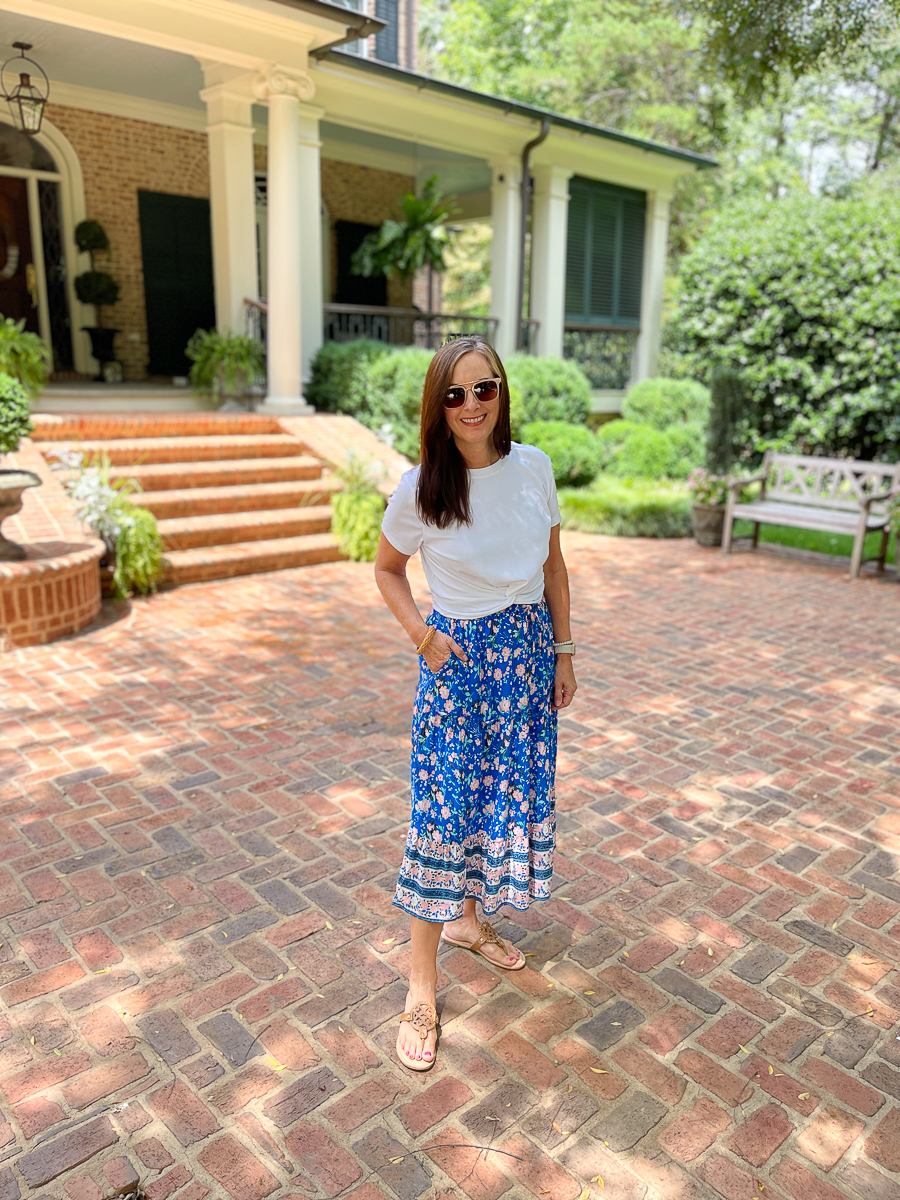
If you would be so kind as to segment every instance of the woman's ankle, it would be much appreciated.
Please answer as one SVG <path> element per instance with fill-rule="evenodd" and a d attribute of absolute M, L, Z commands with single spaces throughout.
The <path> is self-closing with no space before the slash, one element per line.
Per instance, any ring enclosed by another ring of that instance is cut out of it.
<path fill-rule="evenodd" d="M 411 972 L 408 983 L 409 993 L 418 994 L 425 994 L 434 995 L 436 991 L 436 972 L 422 971 L 424 972 Z"/>

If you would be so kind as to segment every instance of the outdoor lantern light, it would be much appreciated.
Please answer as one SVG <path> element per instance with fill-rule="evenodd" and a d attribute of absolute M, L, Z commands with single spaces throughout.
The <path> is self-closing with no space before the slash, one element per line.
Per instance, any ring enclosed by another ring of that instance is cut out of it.
<path fill-rule="evenodd" d="M 15 127 L 29 135 L 34 135 L 40 131 L 44 107 L 49 96 L 49 79 L 38 63 L 26 56 L 25 52 L 32 48 L 30 43 L 17 42 L 12 45 L 21 53 L 7 60 L 0 69 L 0 81 Z M 18 73 L 19 82 L 10 91 L 6 91 L 6 75 L 8 71 Z M 31 80 L 34 73 L 38 73 L 43 82 L 37 85 Z M 27 64 L 36 71 L 21 70 Z"/>

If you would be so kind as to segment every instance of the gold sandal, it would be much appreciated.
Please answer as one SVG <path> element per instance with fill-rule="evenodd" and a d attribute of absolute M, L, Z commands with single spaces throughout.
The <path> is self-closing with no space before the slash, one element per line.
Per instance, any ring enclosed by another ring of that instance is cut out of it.
<path fill-rule="evenodd" d="M 437 1054 L 437 1045 L 440 1033 L 437 1012 L 434 1005 L 426 1001 L 418 1001 L 411 1010 L 402 1014 L 400 1018 L 400 1023 L 408 1021 L 424 1042 L 432 1029 L 438 1029 L 434 1052 L 431 1060 L 425 1060 L 419 1065 L 418 1060 L 411 1060 L 406 1056 L 402 1055 L 399 1046 L 399 1034 L 396 1049 L 398 1061 L 409 1069 L 417 1071 L 425 1071 L 430 1069 L 435 1065 Z"/>
<path fill-rule="evenodd" d="M 522 969 L 526 964 L 526 958 L 514 947 L 518 956 L 518 961 L 511 965 L 500 962 L 483 952 L 482 947 L 489 944 L 495 944 L 506 950 L 506 946 L 504 941 L 486 919 L 479 922 L 479 930 L 480 936 L 470 946 L 449 937 L 442 930 L 441 939 L 449 944 L 470 950 L 480 955 L 493 965 L 511 971 Z"/>

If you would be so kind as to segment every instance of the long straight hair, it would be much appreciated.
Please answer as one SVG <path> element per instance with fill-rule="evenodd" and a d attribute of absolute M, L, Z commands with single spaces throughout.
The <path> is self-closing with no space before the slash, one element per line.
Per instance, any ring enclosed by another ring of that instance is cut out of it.
<path fill-rule="evenodd" d="M 417 488 L 417 506 L 420 519 L 442 529 L 454 523 L 471 524 L 468 470 L 447 425 L 445 413 L 445 400 L 457 362 L 467 354 L 476 353 L 484 358 L 491 376 L 501 379 L 497 418 L 493 431 L 493 444 L 500 457 L 508 456 L 511 447 L 510 410 L 508 381 L 501 361 L 494 348 L 479 335 L 454 338 L 439 349 L 429 365 L 423 388 L 420 435 L 421 457 Z"/>

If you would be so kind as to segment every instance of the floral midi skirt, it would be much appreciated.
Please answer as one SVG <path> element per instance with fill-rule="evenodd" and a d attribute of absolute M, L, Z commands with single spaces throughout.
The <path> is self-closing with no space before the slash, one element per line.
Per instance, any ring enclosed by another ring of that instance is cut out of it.
<path fill-rule="evenodd" d="M 552 624 L 546 602 L 520 604 L 483 618 L 456 621 L 433 611 L 427 621 L 453 638 L 469 656 L 465 665 L 455 655 L 434 674 L 422 659 L 412 727 L 412 817 L 393 904 L 416 917 L 433 922 L 449 921 L 462 916 L 464 898 L 476 897 L 487 916 L 505 905 L 524 911 L 532 901 L 549 898 L 555 838 L 555 778 L 557 718 L 552 706 L 555 665 Z"/>

